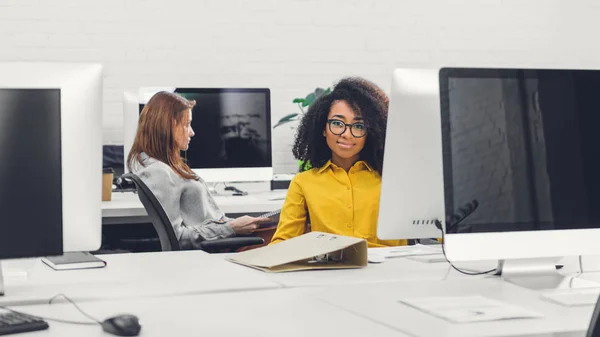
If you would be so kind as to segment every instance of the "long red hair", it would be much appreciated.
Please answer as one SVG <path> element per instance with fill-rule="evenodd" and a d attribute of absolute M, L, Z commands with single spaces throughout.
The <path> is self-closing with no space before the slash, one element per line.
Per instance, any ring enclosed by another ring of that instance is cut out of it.
<path fill-rule="evenodd" d="M 181 177 L 185 179 L 198 179 L 197 175 L 188 166 L 181 157 L 180 150 L 175 142 L 174 133 L 174 127 L 183 123 L 187 110 L 193 108 L 196 103 L 194 100 L 188 100 L 178 94 L 161 91 L 152 96 L 140 114 L 136 136 L 127 160 L 127 164 L 130 172 L 133 172 L 132 168 L 137 162 L 144 166 L 141 156 L 142 152 L 168 165 Z"/>

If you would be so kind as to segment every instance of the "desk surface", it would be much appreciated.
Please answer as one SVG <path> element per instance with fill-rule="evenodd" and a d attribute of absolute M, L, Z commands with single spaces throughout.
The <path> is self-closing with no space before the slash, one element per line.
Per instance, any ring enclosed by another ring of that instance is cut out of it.
<path fill-rule="evenodd" d="M 450 267 L 448 263 L 444 262 L 428 263 L 415 261 L 405 257 L 387 259 L 385 263 L 375 264 L 369 263 L 366 267 L 354 269 L 338 269 L 314 271 L 306 271 L 282 273 L 268 273 L 247 267 L 252 273 L 266 275 L 268 279 L 285 287 L 322 287 L 393 282 L 415 282 L 421 280 L 442 280 L 450 278 L 468 278 L 469 276 L 461 274 Z M 496 261 L 488 261 L 467 264 L 475 270 L 489 270 L 495 267 Z M 223 259 L 230 254 L 218 254 Z"/>
<path fill-rule="evenodd" d="M 229 214 L 265 213 L 280 209 L 283 205 L 284 200 L 287 190 L 276 190 L 272 191 L 254 192 L 244 196 L 235 196 L 217 195 L 213 196 L 216 202 L 224 213 Z M 112 201 L 102 201 L 102 216 L 105 218 L 120 217 L 124 218 L 129 217 L 137 217 L 148 216 L 137 195 L 132 192 L 112 192 Z"/>
<path fill-rule="evenodd" d="M 141 299 L 99 302 L 78 304 L 84 311 L 100 320 L 107 318 L 119 313 L 130 313 L 139 317 L 142 327 L 141 336 L 272 336 L 276 337 L 285 336 L 297 337 L 318 336 L 339 336 L 350 337 L 379 336 L 384 337 L 389 336 L 404 337 L 407 336 L 384 326 L 356 316 L 321 301 L 311 299 L 306 289 L 280 289 L 238 293 L 227 293 L 215 295 L 202 295 L 156 299 Z M 48 330 L 28 334 L 28 336 L 107 336 L 99 326 L 87 326 L 66 324 L 49 321 L 50 326 Z M 67 302 L 49 305 L 39 305 L 14 308 L 28 313 L 57 318 L 84 321 L 84 317 Z"/>
<path fill-rule="evenodd" d="M 391 335 L 428 336 L 513 336 L 565 331 L 581 331 L 587 328 L 593 306 L 565 307 L 541 299 L 539 293 L 504 282 L 499 277 L 466 276 L 449 270 L 447 263 L 423 263 L 404 258 L 393 258 L 382 264 L 370 264 L 365 268 L 351 270 L 307 271 L 276 274 L 262 272 L 223 260 L 224 255 L 212 255 L 199 251 L 101 255 L 109 263 L 106 268 L 68 271 L 54 271 L 37 259 L 3 261 L 7 295 L 0 298 L 0 305 L 29 304 L 17 307 L 26 312 L 71 319 L 81 319 L 76 310 L 67 304 L 39 305 L 59 293 L 65 293 L 92 314 L 102 318 L 123 312 L 136 314 L 144 320 L 144 336 L 189 334 L 194 332 L 227 335 L 281 335 L 302 336 L 310 335 L 383 336 Z M 529 319 L 467 324 L 453 324 L 398 303 L 403 297 L 482 295 L 535 310 L 545 315 L 544 319 Z M 103 334 L 100 327 L 78 326 L 53 323 L 51 330 L 37 333 L 66 336 Z M 11 276 L 18 269 L 28 272 L 27 277 Z M 468 266 L 483 269 L 490 267 L 486 263 Z"/>
<path fill-rule="evenodd" d="M 276 288 L 281 286 L 271 281 L 263 274 L 259 274 L 201 251 L 170 252 L 100 255 L 108 263 L 105 268 L 56 271 L 47 266 L 39 259 L 2 261 L 6 295 L 0 297 L 0 305 L 16 304 L 45 303 L 52 297 L 62 292 L 68 293 L 79 301 L 177 295 Z"/>
<path fill-rule="evenodd" d="M 310 288 L 278 289 L 156 298 L 125 299 L 78 303 L 83 310 L 101 320 L 117 314 L 128 313 L 139 317 L 143 326 L 141 336 L 174 336 L 196 334 L 231 336 L 366 336 L 497 336 L 522 336 L 570 331 L 579 331 L 583 337 L 594 306 L 564 307 L 541 300 L 536 292 L 527 290 L 496 279 L 485 279 L 475 278 L 468 280 L 431 281 L 407 284 L 403 283 L 370 284 L 335 288 Z M 543 318 L 509 320 L 478 323 L 454 324 L 398 303 L 399 299 L 424 296 L 456 296 L 478 294 L 534 310 L 543 314 Z M 65 301 L 61 303 L 16 307 L 21 311 L 42 316 L 81 321 L 86 319 Z M 31 335 L 81 336 L 105 336 L 99 326 L 81 326 L 50 322 L 51 329 Z"/>
<path fill-rule="evenodd" d="M 408 283 L 389 283 L 374 285 L 359 285 L 333 289 L 329 288 L 314 296 L 351 313 L 373 320 L 412 336 L 434 337 L 505 336 L 515 336 L 571 331 L 586 331 L 594 308 L 593 305 L 573 307 L 568 307 L 546 301 L 540 298 L 540 292 L 527 289 L 503 281 L 498 277 L 473 277 L 467 279 L 463 278 L 443 281 L 423 281 Z M 402 299 L 426 297 L 455 296 L 471 296 L 479 295 L 539 312 L 545 316 L 541 318 L 521 319 L 475 323 L 455 324 L 397 302 Z"/>

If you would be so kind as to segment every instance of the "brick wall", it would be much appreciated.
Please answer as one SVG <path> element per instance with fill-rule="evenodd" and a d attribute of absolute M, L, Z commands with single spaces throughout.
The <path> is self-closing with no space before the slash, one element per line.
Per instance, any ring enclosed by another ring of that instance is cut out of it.
<path fill-rule="evenodd" d="M 269 87 L 272 91 L 273 124 L 284 115 L 297 109 L 291 102 L 294 97 L 303 96 L 317 86 L 326 86 L 346 75 L 365 76 L 389 91 L 392 69 L 402 66 L 458 65 L 567 65 L 600 66 L 600 47 L 589 42 L 598 25 L 600 6 L 595 1 L 523 0 L 421 0 L 188 0 L 112 0 L 96 1 L 74 0 L 0 0 L 0 61 L 30 60 L 35 61 L 92 61 L 104 64 L 104 144 L 119 144 L 123 143 L 123 121 L 122 108 L 123 92 L 143 86 L 164 85 L 226 87 Z M 290 152 L 293 134 L 289 128 L 274 129 L 274 164 L 276 173 L 293 172 L 296 166 Z"/>

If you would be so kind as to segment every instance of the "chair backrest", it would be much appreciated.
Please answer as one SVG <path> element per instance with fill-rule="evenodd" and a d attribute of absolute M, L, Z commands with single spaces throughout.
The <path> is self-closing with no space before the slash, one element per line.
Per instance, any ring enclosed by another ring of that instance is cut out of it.
<path fill-rule="evenodd" d="M 123 178 L 132 180 L 136 186 L 138 196 L 150 218 L 153 225 L 158 235 L 161 245 L 162 251 L 176 251 L 181 250 L 179 243 L 177 239 L 171 223 L 164 209 L 154 194 L 138 176 L 132 173 L 127 173 L 121 177 Z"/>

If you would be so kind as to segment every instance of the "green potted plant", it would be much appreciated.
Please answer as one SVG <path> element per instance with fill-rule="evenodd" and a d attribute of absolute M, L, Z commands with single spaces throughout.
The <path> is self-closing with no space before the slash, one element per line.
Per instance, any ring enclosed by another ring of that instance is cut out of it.
<path fill-rule="evenodd" d="M 280 126 L 300 119 L 305 112 L 316 99 L 331 92 L 330 88 L 325 89 L 317 87 L 313 92 L 309 93 L 306 97 L 302 98 L 295 98 L 292 102 L 296 104 L 299 108 L 300 112 L 294 113 L 289 114 L 281 118 L 273 128 L 276 128 Z"/>
<path fill-rule="evenodd" d="M 322 89 L 324 88 L 317 87 L 313 92 L 309 93 L 306 97 L 302 98 L 294 98 L 292 102 L 296 104 L 299 108 L 300 112 L 292 113 L 285 116 L 280 119 L 273 128 L 276 128 L 282 125 L 288 124 L 288 123 L 300 120 L 302 116 L 308 109 L 313 102 L 320 97 L 327 94 L 331 92 L 330 88 Z M 302 161 L 298 159 L 298 167 L 302 169 Z M 305 169 L 309 169 L 311 164 L 307 163 Z"/>

